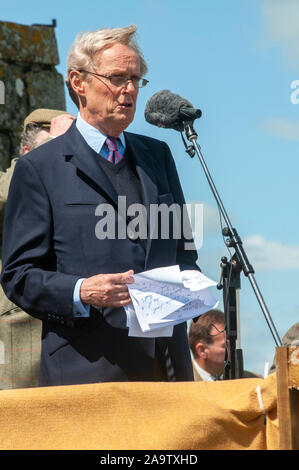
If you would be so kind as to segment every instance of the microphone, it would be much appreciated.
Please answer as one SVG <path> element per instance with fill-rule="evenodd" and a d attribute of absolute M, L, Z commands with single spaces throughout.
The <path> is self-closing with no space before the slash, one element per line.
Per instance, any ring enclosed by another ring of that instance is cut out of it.
<path fill-rule="evenodd" d="M 171 93 L 169 90 L 162 90 L 153 95 L 147 102 L 145 110 L 145 117 L 146 121 L 159 127 L 170 128 L 179 131 L 184 131 L 183 121 L 192 121 L 201 117 L 202 113 L 200 109 L 195 109 L 189 101 L 176 94 Z"/>

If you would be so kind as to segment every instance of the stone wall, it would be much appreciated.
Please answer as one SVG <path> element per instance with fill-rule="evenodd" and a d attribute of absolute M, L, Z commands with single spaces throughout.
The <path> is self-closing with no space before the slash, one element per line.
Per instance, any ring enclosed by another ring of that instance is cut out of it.
<path fill-rule="evenodd" d="M 0 21 L 0 170 L 6 169 L 9 165 L 11 158 L 19 154 L 20 136 L 22 132 L 24 118 L 36 108 L 48 108 L 65 110 L 65 101 L 63 76 L 57 72 L 55 66 L 59 63 L 59 59 L 55 31 L 55 22 L 52 26 L 40 25 L 34 25 L 30 26 Z"/>

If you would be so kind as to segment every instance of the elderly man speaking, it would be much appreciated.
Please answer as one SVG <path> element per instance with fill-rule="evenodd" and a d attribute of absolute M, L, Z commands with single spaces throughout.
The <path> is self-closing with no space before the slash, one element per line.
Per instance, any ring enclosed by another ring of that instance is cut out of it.
<path fill-rule="evenodd" d="M 127 285 L 133 282 L 133 274 L 154 268 L 179 264 L 182 269 L 198 269 L 196 251 L 185 249 L 184 237 L 179 238 L 170 233 L 167 240 L 158 228 L 158 236 L 151 237 L 148 229 L 145 237 L 130 236 L 129 230 L 123 237 L 116 226 L 115 236 L 100 236 L 96 229 L 99 218 L 99 207 L 109 207 L 117 216 L 113 220 L 116 225 L 122 221 L 128 225 L 130 218 L 118 207 L 119 196 L 126 197 L 126 205 L 138 204 L 148 209 L 151 204 L 184 205 L 184 199 L 174 162 L 168 146 L 161 141 L 124 131 L 134 119 L 139 89 L 148 83 L 144 78 L 147 66 L 134 38 L 136 27 L 103 29 L 78 35 L 69 51 L 67 84 L 72 98 L 79 108 L 77 119 L 65 134 L 29 153 L 17 162 L 7 203 L 4 234 L 2 284 L 7 296 L 28 313 L 42 320 L 42 351 L 40 377 L 40 386 L 60 385 L 114 381 L 180 381 L 193 380 L 192 368 L 185 324 L 175 325 L 172 337 L 150 338 L 132 337 L 128 335 L 125 308 L 131 301 Z"/>

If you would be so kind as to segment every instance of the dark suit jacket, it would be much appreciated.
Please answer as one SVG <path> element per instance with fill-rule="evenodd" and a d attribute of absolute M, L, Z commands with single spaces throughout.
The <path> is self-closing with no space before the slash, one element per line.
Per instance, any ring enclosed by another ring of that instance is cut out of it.
<path fill-rule="evenodd" d="M 73 292 L 76 281 L 80 278 L 102 273 L 118 273 L 134 268 L 134 260 L 141 245 L 130 240 L 99 240 L 95 235 L 95 227 L 98 219 L 95 215 L 95 208 L 102 203 L 110 203 L 117 209 L 117 194 L 98 161 L 99 157 L 88 145 L 78 131 L 74 123 L 67 133 L 23 156 L 17 163 L 11 184 L 6 210 L 4 228 L 2 284 L 6 295 L 25 311 L 43 321 L 40 385 L 70 384 L 111 381 L 153 380 L 155 339 L 129 338 L 124 309 L 105 308 L 100 311 L 91 308 L 91 318 L 74 320 L 72 314 Z M 164 202 L 169 205 L 175 202 L 182 206 L 184 199 L 173 159 L 167 145 L 155 139 L 125 132 L 126 143 L 134 157 L 146 205 Z M 149 238 L 147 242 L 143 270 L 177 264 L 186 269 L 197 269 L 195 251 L 184 251 L 184 240 L 173 239 L 169 240 Z M 174 327 L 174 336 L 159 341 L 163 351 L 168 357 L 168 380 L 193 380 L 185 323 Z"/>

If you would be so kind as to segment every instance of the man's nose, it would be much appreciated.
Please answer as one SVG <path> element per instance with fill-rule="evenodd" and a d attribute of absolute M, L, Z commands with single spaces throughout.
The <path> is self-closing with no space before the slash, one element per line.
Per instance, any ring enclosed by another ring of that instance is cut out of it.
<path fill-rule="evenodd" d="M 131 79 L 128 79 L 125 83 L 123 89 L 123 91 L 132 93 L 137 91 L 137 87 L 136 89 Z"/>

